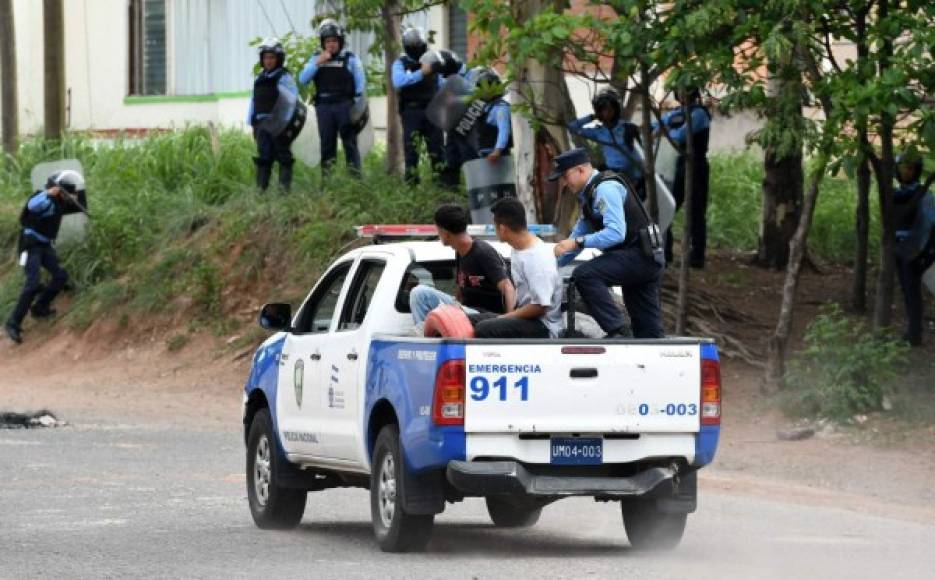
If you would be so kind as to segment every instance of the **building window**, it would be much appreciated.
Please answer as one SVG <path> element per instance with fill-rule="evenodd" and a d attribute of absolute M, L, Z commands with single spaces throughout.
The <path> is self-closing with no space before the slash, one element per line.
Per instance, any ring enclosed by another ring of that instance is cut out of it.
<path fill-rule="evenodd" d="M 129 0 L 129 22 L 130 78 L 129 95 L 167 95 L 167 19 L 166 0 Z"/>
<path fill-rule="evenodd" d="M 448 48 L 456 53 L 467 63 L 468 57 L 467 53 L 468 47 L 467 22 L 467 15 L 465 11 L 459 7 L 457 1 L 452 1 L 448 7 Z"/>

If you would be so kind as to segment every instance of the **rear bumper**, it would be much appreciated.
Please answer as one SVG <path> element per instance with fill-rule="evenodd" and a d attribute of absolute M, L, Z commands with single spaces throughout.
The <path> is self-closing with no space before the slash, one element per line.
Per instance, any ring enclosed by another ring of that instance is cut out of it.
<path fill-rule="evenodd" d="M 559 498 L 573 496 L 592 496 L 617 499 L 632 498 L 649 495 L 662 484 L 673 480 L 677 474 L 676 468 L 668 467 L 651 467 L 627 477 L 551 475 L 533 474 L 520 463 L 515 461 L 498 461 L 482 462 L 452 461 L 448 464 L 446 476 L 450 484 L 462 493 L 469 496 L 509 495 Z"/>

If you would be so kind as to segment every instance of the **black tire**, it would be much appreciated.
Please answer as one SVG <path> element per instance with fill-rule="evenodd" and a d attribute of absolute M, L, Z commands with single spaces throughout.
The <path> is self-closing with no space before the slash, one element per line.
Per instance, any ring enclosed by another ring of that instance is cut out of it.
<path fill-rule="evenodd" d="M 494 497 L 487 497 L 486 502 L 488 513 L 495 526 L 506 528 L 519 528 L 530 527 L 536 524 L 540 517 L 543 507 L 531 508 L 516 505 L 506 500 Z"/>
<path fill-rule="evenodd" d="M 625 529 L 629 540 L 632 547 L 639 550 L 670 550 L 675 548 L 680 542 L 683 535 L 687 519 L 687 513 L 663 513 L 656 508 L 655 502 L 648 501 L 622 505 L 622 513 Z"/>
<path fill-rule="evenodd" d="M 405 467 L 404 460 L 400 451 L 398 426 L 389 424 L 381 430 L 376 440 L 373 457 L 370 489 L 372 522 L 377 541 L 382 551 L 387 552 L 422 551 L 430 540 L 434 523 L 434 514 L 426 515 L 414 515 L 405 512 L 403 497 L 405 490 L 401 483 Z"/>
<path fill-rule="evenodd" d="M 255 415 L 251 424 L 247 443 L 246 470 L 248 500 L 251 514 L 256 525 L 262 529 L 290 529 L 296 527 L 303 517 L 307 498 L 307 490 L 279 487 L 277 480 L 277 463 L 279 459 L 277 449 L 277 440 L 272 428 L 269 410 L 264 408 Z"/>

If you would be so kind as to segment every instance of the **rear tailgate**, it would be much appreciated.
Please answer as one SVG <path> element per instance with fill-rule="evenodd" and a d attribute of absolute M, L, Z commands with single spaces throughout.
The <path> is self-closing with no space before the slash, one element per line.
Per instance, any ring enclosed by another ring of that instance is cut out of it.
<path fill-rule="evenodd" d="M 701 341 L 639 343 L 611 342 L 595 344 L 531 341 L 524 343 L 496 344 L 469 343 L 466 347 L 466 387 L 465 430 L 466 434 L 591 434 L 602 436 L 609 434 L 682 434 L 699 432 L 701 409 L 700 399 Z"/>

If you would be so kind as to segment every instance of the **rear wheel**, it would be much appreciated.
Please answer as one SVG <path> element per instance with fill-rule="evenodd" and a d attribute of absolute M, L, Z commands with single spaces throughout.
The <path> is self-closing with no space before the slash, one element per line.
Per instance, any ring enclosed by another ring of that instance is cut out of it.
<path fill-rule="evenodd" d="M 541 507 L 531 508 L 519 506 L 506 500 L 494 497 L 486 497 L 487 509 L 492 521 L 497 527 L 512 528 L 516 528 L 529 527 L 535 525 L 539 519 L 542 509 Z"/>
<path fill-rule="evenodd" d="M 424 549 L 431 537 L 434 521 L 434 515 L 420 515 L 410 514 L 405 511 L 405 490 L 402 481 L 405 466 L 399 442 L 399 433 L 396 425 L 388 425 L 383 428 L 378 435 L 374 449 L 370 487 L 372 524 L 381 550 L 388 552 L 420 551 Z"/>
<path fill-rule="evenodd" d="M 625 529 L 630 543 L 634 548 L 642 550 L 671 550 L 679 544 L 683 535 L 688 513 L 667 513 L 661 512 L 653 501 L 646 501 L 632 504 L 622 504 L 622 513 Z"/>
<path fill-rule="evenodd" d="M 247 487 L 249 507 L 255 524 L 262 529 L 288 529 L 296 527 L 301 520 L 304 513 L 307 497 L 306 490 L 285 488 L 278 486 L 276 465 L 279 458 L 277 454 L 276 442 L 268 409 L 261 409 L 255 416 L 250 428 L 247 447 Z"/>

